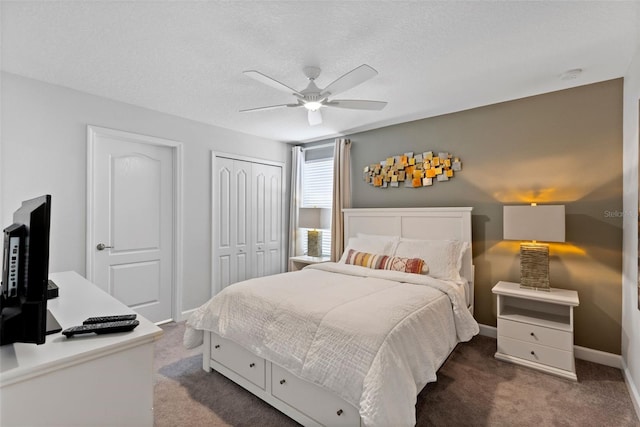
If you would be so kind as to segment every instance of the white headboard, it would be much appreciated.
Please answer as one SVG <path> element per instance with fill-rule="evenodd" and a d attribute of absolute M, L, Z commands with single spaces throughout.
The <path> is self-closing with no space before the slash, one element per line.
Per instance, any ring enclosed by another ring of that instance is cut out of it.
<path fill-rule="evenodd" d="M 384 235 L 396 235 L 408 238 L 438 240 L 458 240 L 472 243 L 471 211 L 473 207 L 437 207 L 435 208 L 377 208 L 343 209 L 344 217 L 345 246 L 349 238 L 361 233 Z M 472 296 L 474 287 L 474 273 L 471 249 L 463 256 L 461 274 L 469 283 L 469 287 Z M 471 310 L 474 305 L 471 301 Z"/>

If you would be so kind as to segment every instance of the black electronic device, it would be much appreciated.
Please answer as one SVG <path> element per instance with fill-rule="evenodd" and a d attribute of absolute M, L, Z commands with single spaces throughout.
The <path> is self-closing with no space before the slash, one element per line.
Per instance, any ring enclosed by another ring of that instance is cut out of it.
<path fill-rule="evenodd" d="M 83 321 L 84 325 L 119 321 L 130 320 L 135 320 L 137 316 L 136 314 L 125 314 L 123 315 L 112 315 L 106 316 L 90 317 Z"/>
<path fill-rule="evenodd" d="M 55 323 L 53 316 L 47 311 L 49 251 L 51 206 L 51 195 L 45 195 L 24 201 L 19 209 L 14 212 L 12 225 L 4 229 L 4 246 L 2 284 L 0 295 L 0 345 L 10 344 L 16 342 L 43 344 L 47 333 L 47 318 L 51 323 Z"/>
<path fill-rule="evenodd" d="M 47 298 L 50 299 L 57 298 L 59 295 L 59 289 L 57 285 L 51 280 L 48 280 L 47 291 Z"/>
<path fill-rule="evenodd" d="M 4 297 L 9 300 L 18 298 L 18 290 L 22 288 L 23 279 L 22 270 L 22 265 L 23 261 L 22 257 L 24 252 L 25 228 L 24 224 L 12 224 L 4 230 L 4 240 L 3 263 L 1 292 Z"/>
<path fill-rule="evenodd" d="M 139 324 L 139 320 L 125 320 L 121 321 L 81 325 L 68 328 L 62 331 L 62 334 L 69 338 L 75 335 L 93 333 L 102 334 L 131 331 Z"/>

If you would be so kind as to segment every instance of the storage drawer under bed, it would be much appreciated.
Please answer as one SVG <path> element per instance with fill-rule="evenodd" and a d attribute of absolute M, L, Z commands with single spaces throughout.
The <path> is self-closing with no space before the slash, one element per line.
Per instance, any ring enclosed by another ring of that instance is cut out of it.
<path fill-rule="evenodd" d="M 243 347 L 229 340 L 222 338 L 215 334 L 211 334 L 210 351 L 210 357 L 217 362 L 223 365 L 262 389 L 265 389 L 265 360 L 255 355 Z"/>
<path fill-rule="evenodd" d="M 358 410 L 354 407 L 330 392 L 307 381 L 301 379 L 275 364 L 271 364 L 272 368 L 272 393 L 275 397 L 292 406 L 324 426 L 338 427 L 347 426 L 360 426 L 360 416 Z"/>

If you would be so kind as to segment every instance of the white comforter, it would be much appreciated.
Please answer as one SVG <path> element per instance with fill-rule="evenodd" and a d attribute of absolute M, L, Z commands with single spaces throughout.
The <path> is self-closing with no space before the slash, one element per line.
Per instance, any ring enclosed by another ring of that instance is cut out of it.
<path fill-rule="evenodd" d="M 202 330 L 212 331 L 236 342 L 260 356 L 285 368 L 300 377 L 330 390 L 358 408 L 365 426 L 414 425 L 417 394 L 425 384 L 436 380 L 436 371 L 458 341 L 466 341 L 479 332 L 478 326 L 466 307 L 464 293 L 458 284 L 439 280 L 426 276 L 333 263 L 311 265 L 301 271 L 253 279 L 229 286 L 194 312 L 188 321 L 184 341 L 186 346 L 192 348 L 202 343 Z"/>

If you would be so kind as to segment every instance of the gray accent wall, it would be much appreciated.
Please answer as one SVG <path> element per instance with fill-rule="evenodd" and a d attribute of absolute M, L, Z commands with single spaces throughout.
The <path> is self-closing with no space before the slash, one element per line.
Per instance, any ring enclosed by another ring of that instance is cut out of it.
<path fill-rule="evenodd" d="M 519 278 L 519 243 L 502 240 L 502 206 L 508 204 L 526 204 L 532 202 L 566 205 L 566 243 L 550 245 L 550 286 L 575 290 L 579 293 L 580 305 L 575 311 L 575 345 L 617 354 L 621 352 L 622 186 L 622 109 L 623 79 L 618 79 L 387 127 L 347 136 L 352 140 L 352 201 L 355 208 L 377 207 L 473 206 L 473 258 L 476 269 L 475 316 L 481 324 L 496 325 L 496 300 L 490 289 L 500 280 L 517 282 Z M 409 151 L 449 152 L 461 158 L 463 169 L 447 182 L 435 182 L 431 188 L 374 188 L 362 179 L 363 166 Z"/>
<path fill-rule="evenodd" d="M 622 323 L 622 353 L 624 364 L 623 368 L 628 387 L 634 401 L 636 412 L 640 419 L 640 309 L 639 246 L 640 236 L 638 228 L 639 184 L 640 130 L 640 48 L 636 53 L 624 80 L 624 156 L 623 160 L 624 178 L 624 208 L 623 227 L 624 231 L 623 244 L 624 251 L 623 270 Z"/>

